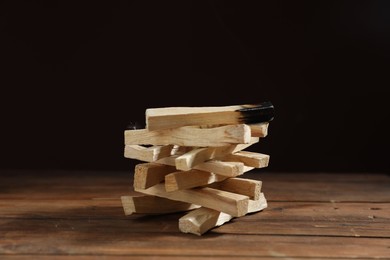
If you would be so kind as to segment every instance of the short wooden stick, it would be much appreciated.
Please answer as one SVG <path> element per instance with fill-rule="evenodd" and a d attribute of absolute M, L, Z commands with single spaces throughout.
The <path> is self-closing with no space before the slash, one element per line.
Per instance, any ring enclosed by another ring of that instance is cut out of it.
<path fill-rule="evenodd" d="M 186 215 L 179 219 L 179 228 L 181 232 L 186 233 L 191 233 L 199 236 L 203 234 L 212 228 L 220 226 L 229 221 L 233 218 L 233 216 L 219 211 L 203 207 L 202 207 L 186 214 Z M 263 193 L 261 193 L 258 200 L 249 200 L 249 213 L 259 212 L 267 207 L 267 202 L 265 198 Z"/>
<path fill-rule="evenodd" d="M 214 188 L 226 191 L 243 195 L 247 196 L 251 199 L 254 200 L 258 200 L 260 197 L 261 192 L 262 182 L 258 180 L 245 179 L 241 178 L 230 178 L 220 182 L 216 182 L 208 186 Z"/>
<path fill-rule="evenodd" d="M 255 143 L 259 141 L 259 137 L 253 137 L 251 143 L 247 144 L 239 144 L 231 145 L 220 147 L 215 147 L 201 148 L 195 149 L 176 158 L 175 160 L 176 168 L 179 170 L 187 171 L 204 162 L 210 160 L 217 158 L 224 157 L 228 155 L 245 149 Z"/>
<path fill-rule="evenodd" d="M 254 137 L 266 137 L 268 134 L 268 129 L 269 123 L 258 123 L 260 124 L 255 124 L 249 125 L 249 126 L 251 130 L 251 136 Z"/>
<path fill-rule="evenodd" d="M 206 187 L 204 188 L 197 188 L 185 190 L 179 190 L 171 192 L 166 192 L 165 185 L 162 183 L 151 187 L 147 189 L 136 189 L 137 192 L 140 192 L 145 194 L 157 196 L 174 200 L 181 201 L 198 205 L 214 209 L 218 211 L 224 212 L 236 217 L 245 215 L 248 211 L 248 205 L 249 197 L 229 192 L 214 189 Z"/>
<path fill-rule="evenodd" d="M 270 156 L 265 154 L 257 153 L 246 151 L 241 151 L 233 154 L 229 154 L 222 158 L 222 160 L 240 162 L 244 163 L 244 165 L 257 168 L 263 168 L 268 166 L 269 162 Z"/>
<path fill-rule="evenodd" d="M 190 210 L 197 208 L 199 208 L 199 206 L 188 203 L 177 201 L 175 201 L 159 197 L 153 196 L 142 195 L 140 196 L 122 196 L 121 200 L 125 215 L 130 215 L 134 213 L 145 214 L 162 214 L 178 212 Z"/>
<path fill-rule="evenodd" d="M 171 129 L 151 131 L 147 129 L 129 130 L 125 130 L 125 144 L 128 145 L 144 144 L 149 145 L 165 145 L 172 144 L 182 146 L 207 147 L 215 147 L 224 146 L 237 143 L 249 143 L 251 138 L 251 129 L 248 125 L 242 124 L 237 125 L 230 125 L 211 128 L 187 127 L 183 127 Z"/>
<path fill-rule="evenodd" d="M 202 186 L 216 182 L 222 181 L 229 177 L 225 176 L 219 175 L 209 172 L 201 171 L 193 169 L 192 170 L 186 171 L 174 172 L 169 174 L 165 176 L 165 187 L 167 192 L 192 188 Z"/>
<path fill-rule="evenodd" d="M 144 164 L 139 164 L 135 166 L 134 182 L 134 187 L 138 189 L 145 189 L 164 181 L 164 177 L 168 174 L 176 171 L 176 168 L 172 166 L 167 165 L 163 165 L 155 163 L 142 163 Z"/>
<path fill-rule="evenodd" d="M 244 164 L 240 162 L 226 162 L 214 160 L 211 160 L 197 165 L 192 168 L 195 169 L 210 172 L 221 175 L 229 177 L 233 177 L 238 176 L 254 168 L 244 166 Z M 175 166 L 175 159 L 179 156 L 172 156 L 164 158 L 163 158 L 155 162 L 162 164 L 168 165 Z"/>
<path fill-rule="evenodd" d="M 152 162 L 165 157 L 171 156 L 172 150 L 174 146 L 173 145 L 159 146 L 145 147 L 138 145 L 125 145 L 124 156 L 124 157 L 134 159 L 140 160 L 141 161 Z"/>

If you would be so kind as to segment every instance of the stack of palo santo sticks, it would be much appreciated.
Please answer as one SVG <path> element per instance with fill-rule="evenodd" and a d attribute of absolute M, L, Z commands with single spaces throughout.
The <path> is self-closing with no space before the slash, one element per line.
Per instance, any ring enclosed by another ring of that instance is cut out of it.
<path fill-rule="evenodd" d="M 267 207 L 267 202 L 261 190 L 261 181 L 237 177 L 254 168 L 262 168 L 267 166 L 269 161 L 268 155 L 246 151 L 242 150 L 260 141 L 259 138 L 267 136 L 268 122 L 273 119 L 273 105 L 269 102 L 265 102 L 258 105 L 247 105 L 216 107 L 183 107 L 155 108 L 146 110 L 146 129 L 125 130 L 125 157 L 147 162 L 136 165 L 134 177 L 134 191 L 142 193 L 138 196 L 121 196 L 122 203 L 126 216 L 134 213 L 147 214 L 161 214 L 185 211 L 190 211 L 179 219 L 179 228 L 181 232 L 200 235 L 213 228 L 221 225 L 235 217 L 240 217 L 247 214 L 260 211 Z"/>

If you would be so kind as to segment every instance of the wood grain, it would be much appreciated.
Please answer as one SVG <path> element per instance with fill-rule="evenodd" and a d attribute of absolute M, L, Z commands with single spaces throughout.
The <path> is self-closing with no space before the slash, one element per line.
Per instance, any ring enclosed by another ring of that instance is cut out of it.
<path fill-rule="evenodd" d="M 252 145 L 259 141 L 259 137 L 252 137 L 250 143 L 246 144 L 237 144 L 220 147 L 216 147 L 198 148 L 190 151 L 176 158 L 175 161 L 176 168 L 179 170 L 187 171 L 193 168 L 197 165 L 216 158 L 223 158 L 229 154 L 237 152 L 247 148 Z"/>
<path fill-rule="evenodd" d="M 0 176 L 0 259 L 122 259 L 128 257 L 135 259 L 155 258 L 162 259 L 351 259 L 387 259 L 390 254 L 390 176 L 386 174 L 370 173 L 342 174 L 312 173 L 300 173 L 288 174 L 257 171 L 242 176 L 263 181 L 262 190 L 268 199 L 268 208 L 258 213 L 246 215 L 214 229 L 200 238 L 180 233 L 176 221 L 185 214 L 179 213 L 156 216 L 137 215 L 125 216 L 120 201 L 120 195 L 136 195 L 131 189 L 133 175 L 129 172 L 45 171 L 14 171 L 4 170 Z"/>
<path fill-rule="evenodd" d="M 149 195 L 158 196 L 164 198 L 185 202 L 194 204 L 213 209 L 219 211 L 227 213 L 235 217 L 242 216 L 248 213 L 248 203 L 249 197 L 242 195 L 224 191 L 206 187 L 202 188 L 197 188 L 186 190 L 178 190 L 170 192 L 166 192 L 164 184 L 158 184 L 154 186 L 147 189 L 136 189 L 136 191 Z"/>
<path fill-rule="evenodd" d="M 249 143 L 251 138 L 251 127 L 244 124 L 237 125 L 230 125 L 211 128 L 188 127 L 151 131 L 147 129 L 130 130 L 126 130 L 124 134 L 125 136 L 125 145 L 168 145 L 170 144 L 182 146 L 207 147 L 211 146 L 214 147 L 224 146 L 237 143 Z M 256 127 L 256 133 L 260 132 Z"/>

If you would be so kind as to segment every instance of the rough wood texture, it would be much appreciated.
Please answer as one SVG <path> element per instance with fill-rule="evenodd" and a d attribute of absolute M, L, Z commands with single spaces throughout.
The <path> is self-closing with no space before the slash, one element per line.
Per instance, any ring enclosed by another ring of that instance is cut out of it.
<path fill-rule="evenodd" d="M 235 153 L 244 149 L 250 146 L 259 141 L 259 137 L 252 137 L 250 144 L 237 144 L 220 147 L 216 147 L 198 148 L 190 151 L 180 156 L 175 159 L 176 168 L 179 170 L 187 171 L 191 169 L 195 166 L 200 164 L 206 161 L 211 160 L 217 158 L 222 158 L 228 155 L 228 154 Z"/>
<path fill-rule="evenodd" d="M 205 187 L 206 188 L 200 188 L 185 190 L 178 190 L 171 192 L 166 192 L 164 184 L 158 184 L 154 186 L 144 190 L 136 189 L 136 191 L 142 193 L 150 195 L 157 196 L 170 199 L 194 204 L 224 212 L 236 217 L 242 216 L 248 213 L 248 203 L 249 197 L 247 196 L 219 190 Z"/>
<path fill-rule="evenodd" d="M 223 125 L 232 125 L 246 123 L 259 123 L 269 121 L 273 116 L 273 107 L 271 103 L 267 102 L 257 105 L 242 105 L 218 107 L 177 107 L 155 108 L 146 109 L 146 121 L 147 129 L 152 130 L 177 128 L 184 126 Z"/>
<path fill-rule="evenodd" d="M 260 198 L 262 183 L 262 182 L 258 180 L 245 179 L 241 178 L 230 178 L 223 181 L 214 183 L 208 186 L 210 187 L 226 191 L 243 195 L 247 196 L 252 199 L 255 200 L 261 199 Z"/>
<path fill-rule="evenodd" d="M 253 124 L 249 125 L 251 130 L 251 136 L 254 137 L 266 137 L 268 135 L 268 131 L 269 123 L 261 123 L 257 124 Z"/>
<path fill-rule="evenodd" d="M 172 145 L 160 146 L 144 147 L 139 145 L 125 145 L 124 156 L 126 158 L 136 159 L 141 161 L 152 162 L 153 162 L 162 158 L 166 157 L 171 156 L 174 146 Z"/>
<path fill-rule="evenodd" d="M 234 217 L 231 215 L 211 209 L 202 207 L 193 211 L 192 211 L 179 219 L 179 228 L 181 232 L 186 233 L 191 233 L 199 236 L 203 234 L 209 230 L 215 227 L 220 226 L 229 221 Z"/>
<path fill-rule="evenodd" d="M 228 214 L 211 209 L 202 207 L 193 211 L 192 211 L 179 219 L 179 228 L 181 232 L 186 233 L 191 233 L 197 235 L 202 235 L 207 231 L 213 228 L 220 226 L 234 218 L 234 217 Z M 259 196 L 257 200 L 249 200 L 249 209 L 248 213 L 252 213 L 260 211 L 267 207 L 267 202 L 262 192 Z"/>
<path fill-rule="evenodd" d="M 163 181 L 166 175 L 176 171 L 175 167 L 166 165 L 163 165 L 155 163 L 144 163 L 142 164 L 138 164 L 135 166 L 134 183 L 134 188 L 139 189 L 145 189 L 150 187 Z"/>
<path fill-rule="evenodd" d="M 197 165 L 193 167 L 193 169 L 210 172 L 229 177 L 233 177 L 238 176 L 254 168 L 251 168 L 245 167 L 243 163 L 239 162 L 224 162 L 216 160 L 211 160 Z M 164 158 L 163 158 L 155 162 L 166 165 L 176 166 L 176 161 L 175 161 L 178 156 L 172 156 Z"/>
<path fill-rule="evenodd" d="M 135 213 L 142 214 L 162 214 L 178 212 L 185 211 L 198 208 L 199 206 L 188 203 L 181 202 L 153 196 L 142 195 L 144 196 L 122 196 L 121 200 L 125 215 L 130 215 Z"/>
<path fill-rule="evenodd" d="M 131 130 L 125 131 L 125 145 L 167 145 L 171 144 L 183 146 L 207 147 L 211 146 L 215 147 L 238 143 L 249 143 L 251 138 L 251 127 L 244 124 L 238 125 L 230 125 L 211 128 L 187 127 L 183 127 L 171 129 L 151 131 L 147 129 Z"/>
<path fill-rule="evenodd" d="M 121 195 L 137 195 L 130 191 L 132 176 L 127 172 L 55 171 L 16 171 L 2 170 L 0 177 L 0 259 L 26 260 L 31 259 L 83 259 L 150 259 L 329 259 L 387 259 L 390 254 L 390 178 L 389 174 L 367 173 L 344 174 L 310 173 L 295 173 L 291 174 L 259 172 L 245 174 L 244 176 L 264 181 L 262 189 L 268 201 L 268 208 L 257 214 L 249 214 L 212 230 L 200 238 L 195 236 L 180 233 L 177 222 L 185 213 L 149 216 L 135 214 L 128 216 L 124 215 L 120 199 Z"/>
<path fill-rule="evenodd" d="M 229 154 L 223 157 L 223 160 L 230 161 L 238 162 L 242 162 L 246 166 L 257 168 L 263 168 L 268 166 L 270 156 L 265 154 L 258 153 L 246 151 L 241 151 L 234 154 Z"/>
<path fill-rule="evenodd" d="M 202 186 L 216 182 L 224 181 L 228 177 L 208 172 L 196 170 L 193 170 L 187 171 L 183 171 L 171 173 L 165 176 L 165 187 L 167 192 L 192 188 Z"/>

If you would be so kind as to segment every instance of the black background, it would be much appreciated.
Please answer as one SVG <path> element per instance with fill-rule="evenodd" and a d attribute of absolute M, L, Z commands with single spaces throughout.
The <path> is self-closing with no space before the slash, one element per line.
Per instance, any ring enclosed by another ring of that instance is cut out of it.
<path fill-rule="evenodd" d="M 50 169 L 130 170 L 135 161 L 123 158 L 123 131 L 131 121 L 144 126 L 144 110 L 149 107 L 180 106 L 209 106 L 256 103 L 268 100 L 275 104 L 276 116 L 269 129 L 269 135 L 251 150 L 271 154 L 269 171 L 354 172 L 363 171 L 378 172 L 389 171 L 389 121 L 390 1 L 19 1 L 9 0 L 0 3 L 1 127 L 1 169 Z"/>

